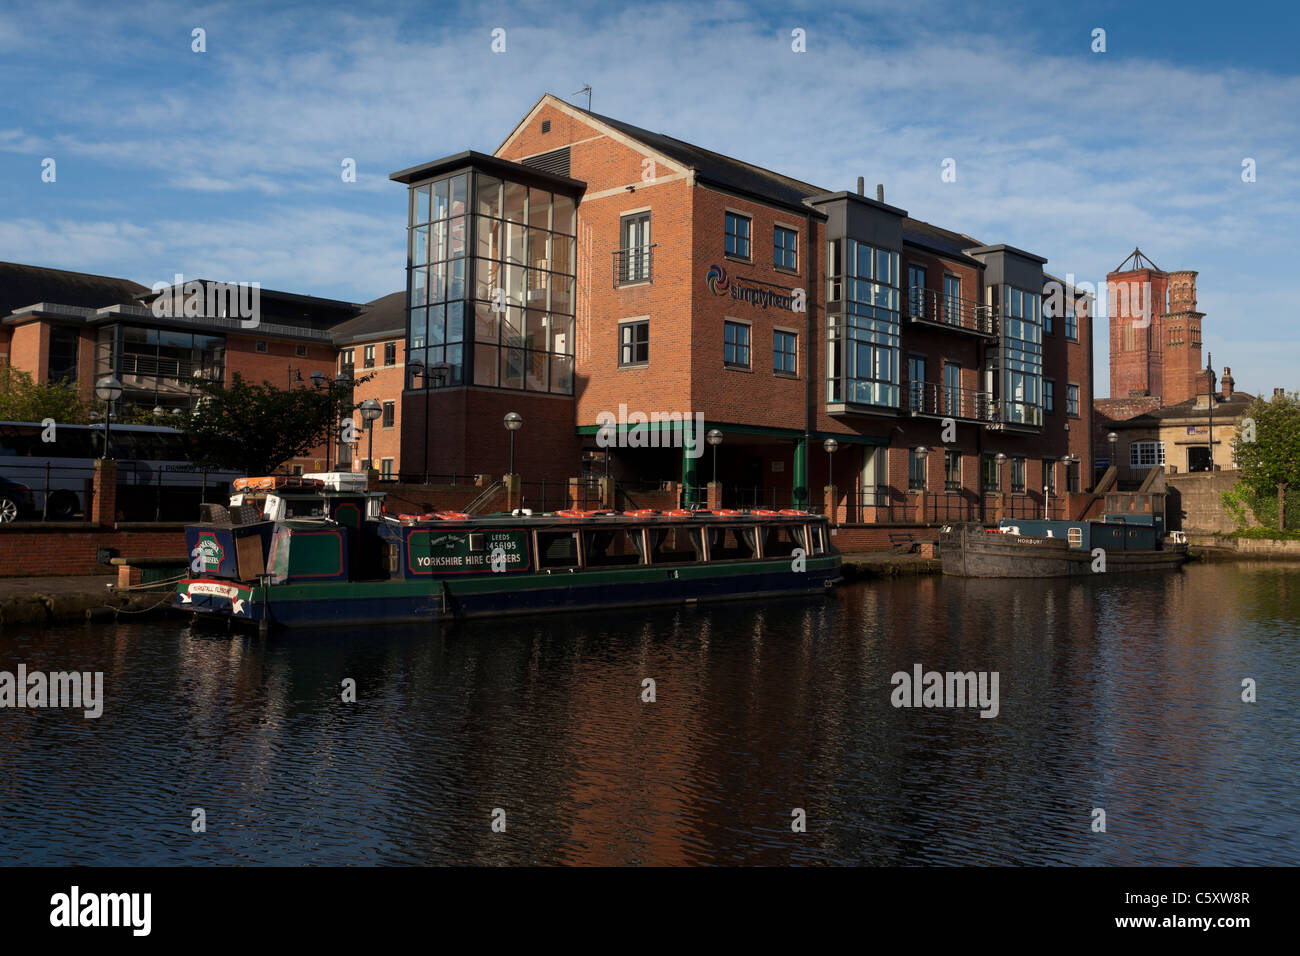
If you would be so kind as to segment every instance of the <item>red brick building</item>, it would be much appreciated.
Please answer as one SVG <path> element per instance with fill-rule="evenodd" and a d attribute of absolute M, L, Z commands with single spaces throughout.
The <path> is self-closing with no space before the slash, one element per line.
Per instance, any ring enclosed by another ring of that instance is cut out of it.
<path fill-rule="evenodd" d="M 832 477 L 840 516 L 867 522 L 914 514 L 922 490 L 932 515 L 954 517 L 980 514 L 986 493 L 1006 484 L 1026 512 L 1090 474 L 1091 324 L 1090 300 L 1043 273 L 1045 258 L 909 218 L 904 210 L 858 192 L 835 192 L 577 108 L 549 95 L 541 98 L 492 155 L 467 152 L 392 174 L 411 190 L 408 305 L 411 353 L 424 369 L 446 366 L 439 379 L 413 379 L 404 397 L 406 462 L 427 439 L 452 470 L 499 472 L 508 454 L 504 412 L 520 413 L 516 470 L 526 477 L 558 479 L 574 474 L 580 451 L 602 457 L 601 424 L 615 422 L 612 469 L 621 479 L 681 482 L 685 501 L 703 498 L 705 482 L 718 480 L 726 504 L 819 504 Z M 723 437 L 714 454 L 698 433 L 717 429 Z M 689 426 L 684 450 L 677 420 Z M 431 401 L 427 433 L 423 405 Z"/>

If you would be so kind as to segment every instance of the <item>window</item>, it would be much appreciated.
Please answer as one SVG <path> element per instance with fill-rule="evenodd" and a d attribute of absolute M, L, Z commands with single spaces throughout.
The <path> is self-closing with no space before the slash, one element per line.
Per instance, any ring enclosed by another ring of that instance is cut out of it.
<path fill-rule="evenodd" d="M 1067 296 L 1065 308 L 1064 324 L 1066 337 L 1071 340 L 1078 341 L 1078 330 L 1076 312 L 1076 307 L 1072 297 Z"/>
<path fill-rule="evenodd" d="M 666 564 L 703 561 L 703 528 L 669 527 L 650 527 L 646 532 L 649 539 L 651 551 L 651 562 L 655 564 Z"/>
<path fill-rule="evenodd" d="M 961 384 L 961 366 L 951 363 L 944 365 L 944 401 L 945 415 L 952 417 L 979 417 L 975 409 L 963 408 Z"/>
<path fill-rule="evenodd" d="M 307 358 L 308 350 L 306 345 L 299 344 L 295 346 L 295 357 L 302 358 Z"/>
<path fill-rule="evenodd" d="M 363 359 L 363 367 L 367 369 L 374 368 L 375 366 L 376 347 L 373 345 L 364 346 Z"/>
<path fill-rule="evenodd" d="M 1023 457 L 1012 457 L 1010 460 L 1011 482 L 1011 490 L 1013 494 L 1024 494 L 1026 490 L 1026 459 Z"/>
<path fill-rule="evenodd" d="M 827 345 L 827 401 L 898 408 L 900 399 L 899 311 L 899 257 L 897 252 L 876 248 L 849 238 L 845 255 L 844 299 L 828 316 Z M 841 268 L 833 258 L 828 264 L 831 269 Z M 832 242 L 832 256 L 837 255 L 837 245 Z M 832 289 L 841 280 L 832 279 Z"/>
<path fill-rule="evenodd" d="M 840 301 L 843 293 L 842 240 L 836 239 L 828 242 L 826 265 L 828 278 L 827 301 Z"/>
<path fill-rule="evenodd" d="M 578 558 L 578 531 L 537 531 L 536 536 L 536 547 L 539 569 L 546 569 L 577 567 L 579 563 Z"/>
<path fill-rule="evenodd" d="M 1076 548 L 1081 548 L 1083 542 L 1082 527 L 1070 527 L 1067 531 L 1067 538 L 1069 547 Z"/>
<path fill-rule="evenodd" d="M 642 553 L 643 547 L 642 530 L 638 528 L 588 530 L 583 532 L 586 567 L 599 567 L 645 564 Z"/>
<path fill-rule="evenodd" d="M 1049 379 L 1044 379 L 1043 385 L 1044 408 L 1046 413 L 1054 413 L 1054 381 Z"/>
<path fill-rule="evenodd" d="M 56 325 L 51 327 L 49 338 L 49 352 L 47 369 L 48 381 L 73 383 L 77 382 L 77 371 L 79 348 L 79 331 L 74 327 Z"/>
<path fill-rule="evenodd" d="M 708 527 L 709 551 L 710 561 L 731 560 L 751 560 L 758 557 L 757 548 L 757 530 L 753 527 Z"/>
<path fill-rule="evenodd" d="M 266 341 L 262 340 L 257 340 L 255 346 L 256 353 L 268 353 L 268 346 Z"/>
<path fill-rule="evenodd" d="M 944 455 L 945 481 L 945 490 L 950 492 L 962 490 L 961 469 L 961 451 L 945 450 Z"/>
<path fill-rule="evenodd" d="M 944 321 L 953 324 L 959 324 L 960 316 L 961 281 L 959 276 L 947 274 L 944 277 Z"/>
<path fill-rule="evenodd" d="M 731 367 L 750 368 L 750 325 L 734 322 L 724 322 L 724 365 Z"/>
<path fill-rule="evenodd" d="M 985 492 L 991 492 L 995 493 L 1001 491 L 1001 470 L 994 454 L 985 454 L 982 461 L 982 487 Z"/>
<path fill-rule="evenodd" d="M 909 317 L 926 318 L 924 295 L 926 284 L 926 271 L 924 267 L 909 265 L 908 272 L 908 297 L 909 307 L 908 311 Z"/>
<path fill-rule="evenodd" d="M 381 461 L 381 476 L 386 479 L 391 479 L 393 476 L 394 462 L 394 458 L 383 458 Z"/>
<path fill-rule="evenodd" d="M 1042 358 L 1041 292 L 1030 292 L 1007 285 L 997 286 L 1000 291 L 1004 318 L 1003 335 L 995 354 L 995 365 L 1000 374 L 998 384 L 1001 393 L 996 395 L 1004 422 L 1037 426 L 1042 424 L 1041 392 Z"/>
<path fill-rule="evenodd" d="M 384 344 L 384 367 L 393 367 L 396 363 L 396 354 L 397 342 L 389 342 Z"/>
<path fill-rule="evenodd" d="M 908 359 L 908 408 L 912 411 L 922 412 L 927 410 L 924 405 L 925 392 L 926 364 L 925 356 L 910 355 Z"/>
<path fill-rule="evenodd" d="M 391 401 L 385 401 L 382 407 L 382 427 L 387 428 L 392 428 L 395 424 L 395 402 Z"/>
<path fill-rule="evenodd" d="M 625 216 L 621 220 L 621 263 L 619 273 L 620 283 L 629 283 L 649 280 L 651 276 L 650 245 L 651 226 L 649 211 Z"/>
<path fill-rule="evenodd" d="M 1135 468 L 1148 468 L 1166 464 L 1165 443 L 1158 441 L 1138 441 L 1130 444 L 1130 467 Z"/>
<path fill-rule="evenodd" d="M 1054 334 L 1054 304 L 1057 298 L 1053 295 L 1048 295 L 1043 298 L 1042 307 L 1043 330 L 1044 334 Z"/>
<path fill-rule="evenodd" d="M 1043 477 L 1043 484 L 1044 492 L 1050 496 L 1056 494 L 1056 473 L 1055 462 L 1049 458 L 1042 461 Z"/>
<path fill-rule="evenodd" d="M 620 345 L 619 362 L 620 366 L 631 366 L 644 365 L 648 363 L 649 320 L 638 321 L 621 323 L 619 327 Z"/>
<path fill-rule="evenodd" d="M 774 229 L 774 263 L 777 267 L 794 271 L 798 270 L 797 249 L 798 231 L 777 225 Z"/>
<path fill-rule="evenodd" d="M 780 375 L 789 375 L 793 376 L 797 374 L 797 334 L 777 329 L 774 333 L 774 372 Z"/>
<path fill-rule="evenodd" d="M 1079 402 L 1079 386 L 1076 384 L 1067 384 L 1067 392 L 1066 415 L 1073 417 L 1079 417 L 1080 413 Z"/>
<path fill-rule="evenodd" d="M 341 372 L 350 373 L 355 364 L 354 349 L 346 349 L 341 351 L 339 365 Z"/>
<path fill-rule="evenodd" d="M 928 457 L 918 454 L 917 448 L 910 448 L 909 453 L 909 490 L 926 490 L 926 484 Z"/>
<path fill-rule="evenodd" d="M 725 251 L 727 255 L 746 259 L 750 259 L 750 236 L 751 218 L 742 215 L 728 212 L 725 216 Z"/>

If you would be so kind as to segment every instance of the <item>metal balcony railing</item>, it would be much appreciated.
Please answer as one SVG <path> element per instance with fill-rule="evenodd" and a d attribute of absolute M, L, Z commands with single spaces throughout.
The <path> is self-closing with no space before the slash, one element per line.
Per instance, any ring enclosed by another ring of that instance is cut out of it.
<path fill-rule="evenodd" d="M 613 287 L 634 283 L 653 281 L 653 250 L 657 244 L 652 244 L 615 250 L 613 254 Z"/>
<path fill-rule="evenodd" d="M 907 311 L 909 320 L 940 324 L 963 330 L 991 336 L 997 334 L 996 315 L 994 308 L 975 301 L 951 295 L 932 289 L 908 288 Z"/>
<path fill-rule="evenodd" d="M 930 382 L 906 382 L 904 392 L 907 411 L 914 414 L 933 417 L 946 417 L 976 421 L 994 421 L 996 412 L 996 405 L 989 393 L 980 390 L 948 386 Z"/>

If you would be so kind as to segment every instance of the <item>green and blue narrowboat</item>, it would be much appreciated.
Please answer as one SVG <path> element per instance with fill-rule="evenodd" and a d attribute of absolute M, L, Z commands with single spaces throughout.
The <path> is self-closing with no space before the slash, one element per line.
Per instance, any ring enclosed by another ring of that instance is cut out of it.
<path fill-rule="evenodd" d="M 391 516 L 382 511 L 382 493 L 317 491 L 270 494 L 259 506 L 241 502 L 228 509 L 210 506 L 204 521 L 186 528 L 192 573 L 177 586 L 176 607 L 195 616 L 253 623 L 268 627 L 306 627 L 384 622 L 446 621 L 480 617 L 824 593 L 840 580 L 841 556 L 832 544 L 826 517 L 798 511 L 675 511 L 517 513 L 476 516 L 449 512 Z"/>

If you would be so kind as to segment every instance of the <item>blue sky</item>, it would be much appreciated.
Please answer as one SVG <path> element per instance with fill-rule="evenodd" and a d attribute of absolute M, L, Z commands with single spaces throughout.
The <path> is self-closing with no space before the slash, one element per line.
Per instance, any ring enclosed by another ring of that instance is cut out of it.
<path fill-rule="evenodd" d="M 387 180 L 389 172 L 467 148 L 491 152 L 544 91 L 566 96 L 590 82 L 595 110 L 831 188 L 851 188 L 860 174 L 917 218 L 1045 255 L 1049 271 L 1098 282 L 1137 245 L 1165 270 L 1196 269 L 1206 348 L 1251 393 L 1300 385 L 1300 336 L 1291 306 L 1300 251 L 1300 56 L 1300 15 L 1291 4 L 1099 3 L 1042 4 L 862 3 L 836 9 L 822 4 L 448 4 L 136 4 L 128 8 L 57 2 L 0 6 L 0 259 L 129 277 L 148 285 L 184 273 L 363 302 L 402 287 L 405 189 Z M 1107 392 L 1105 327 L 1098 322 L 1097 386 Z M 357 160 L 358 182 L 341 181 L 342 158 Z M 492 29 L 506 29 L 506 53 L 490 52 Z M 205 29 L 207 53 L 191 52 L 192 29 Z M 806 30 L 807 53 L 790 51 L 794 28 Z M 956 159 L 957 182 L 940 181 L 941 162 Z M 56 182 L 41 182 L 41 161 L 56 159 Z M 1095 28 L 1106 30 L 1106 53 L 1091 52 Z M 1246 157 L 1256 160 L 1256 182 L 1240 178 Z"/>

